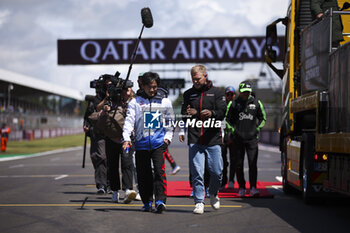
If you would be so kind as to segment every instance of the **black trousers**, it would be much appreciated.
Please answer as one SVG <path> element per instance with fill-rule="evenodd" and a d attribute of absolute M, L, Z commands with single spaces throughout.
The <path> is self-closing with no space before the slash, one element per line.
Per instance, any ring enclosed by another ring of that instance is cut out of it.
<path fill-rule="evenodd" d="M 221 187 L 225 187 L 226 183 L 227 185 L 228 179 L 228 168 L 229 164 L 227 156 L 227 146 L 228 145 L 224 144 L 221 146 L 222 154 L 223 163 L 222 180 Z"/>
<path fill-rule="evenodd" d="M 90 156 L 94 169 L 95 183 L 97 188 L 107 188 L 108 183 L 107 182 L 107 162 L 105 148 L 105 139 L 100 135 L 95 133 L 91 133 L 90 136 Z"/>
<path fill-rule="evenodd" d="M 173 169 L 177 166 L 177 165 L 171 154 L 170 154 L 168 149 L 164 151 L 165 158 L 167 159 Z"/>
<path fill-rule="evenodd" d="M 167 147 L 164 143 L 162 146 L 154 150 L 144 150 L 136 151 L 135 160 L 136 158 L 136 166 L 138 183 L 139 191 L 142 201 L 145 204 L 152 200 L 153 203 L 153 193 L 154 193 L 156 201 L 160 200 L 166 203 L 167 187 L 164 158 L 164 152 Z M 154 172 L 152 172 L 152 161 L 153 163 Z"/>
<path fill-rule="evenodd" d="M 133 188 L 133 165 L 133 160 L 132 153 L 134 153 L 130 150 L 129 154 L 124 151 L 122 151 L 121 155 L 121 163 L 122 181 L 122 190 L 124 190 L 124 191 L 128 189 L 132 190 Z"/>
<path fill-rule="evenodd" d="M 111 190 L 116 191 L 120 190 L 121 188 L 119 168 L 119 157 L 121 160 L 122 182 L 122 190 L 133 189 L 133 168 L 132 157 L 131 153 L 125 153 L 122 148 L 122 144 L 113 142 L 113 141 L 107 138 L 106 141 L 106 146 L 107 164 L 108 168 L 107 170 L 108 178 Z"/>
<path fill-rule="evenodd" d="M 227 144 L 222 145 L 222 150 L 223 166 L 223 170 L 222 187 L 226 187 L 224 186 L 228 183 L 226 182 L 234 182 L 234 178 L 236 173 L 237 159 L 237 152 L 235 147 L 235 143 L 231 142 L 228 146 Z M 229 160 L 228 162 L 227 152 L 229 152 Z M 228 173 L 228 166 L 229 168 L 229 176 Z"/>
<path fill-rule="evenodd" d="M 237 164 L 236 169 L 238 182 L 240 188 L 244 188 L 245 190 L 244 168 L 244 162 L 245 152 L 247 153 L 249 169 L 249 176 L 250 188 L 255 187 L 256 187 L 257 179 L 257 169 L 258 147 L 258 139 L 254 139 L 246 141 L 241 140 L 241 139 L 236 138 L 232 141 L 234 141 L 237 153 Z"/>
<path fill-rule="evenodd" d="M 229 165 L 230 169 L 229 176 L 229 181 L 230 181 L 234 182 L 234 178 L 236 174 L 237 160 L 237 153 L 236 144 L 233 142 L 232 142 L 228 145 L 230 161 Z"/>

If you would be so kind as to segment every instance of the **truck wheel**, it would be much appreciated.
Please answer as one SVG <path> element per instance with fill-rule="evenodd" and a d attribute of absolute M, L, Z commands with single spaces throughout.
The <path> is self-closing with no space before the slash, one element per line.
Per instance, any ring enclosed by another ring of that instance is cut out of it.
<path fill-rule="evenodd" d="M 307 164 L 304 159 L 303 167 L 303 171 L 302 188 L 302 193 L 303 199 L 306 204 L 311 204 L 312 202 L 312 196 L 311 191 L 312 193 L 311 186 L 311 175 L 309 169 L 307 169 Z"/>
<path fill-rule="evenodd" d="M 312 184 L 311 177 L 312 179 L 313 166 L 313 162 L 314 145 L 315 141 L 314 136 L 313 134 L 303 134 L 302 149 L 303 164 L 302 165 L 302 194 L 304 203 L 309 204 L 311 204 L 315 202 L 315 197 L 313 197 Z"/>

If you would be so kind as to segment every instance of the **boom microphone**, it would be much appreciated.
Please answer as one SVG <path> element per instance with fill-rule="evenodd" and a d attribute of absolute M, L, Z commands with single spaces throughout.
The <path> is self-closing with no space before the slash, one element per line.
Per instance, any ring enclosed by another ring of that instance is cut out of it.
<path fill-rule="evenodd" d="M 142 8 L 141 13 L 142 21 L 143 25 L 147 28 L 149 28 L 153 26 L 153 19 L 152 14 L 150 8 L 146 7 L 144 8 Z"/>
<path fill-rule="evenodd" d="M 135 61 L 136 57 L 136 53 L 144 28 L 149 28 L 153 26 L 153 19 L 152 14 L 150 8 L 146 7 L 141 9 L 141 13 L 142 21 L 143 25 L 139 36 L 137 41 L 133 52 L 130 61 L 131 61 L 130 64 L 126 78 L 124 84 L 124 88 L 125 86 L 125 85 L 129 79 L 129 78 L 133 63 Z"/>

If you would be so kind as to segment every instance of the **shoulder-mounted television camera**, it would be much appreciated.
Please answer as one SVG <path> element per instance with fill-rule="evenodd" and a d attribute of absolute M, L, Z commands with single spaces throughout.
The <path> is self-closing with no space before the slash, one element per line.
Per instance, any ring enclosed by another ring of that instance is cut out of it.
<path fill-rule="evenodd" d="M 99 78 L 94 80 L 90 82 L 90 88 L 95 88 L 98 95 L 99 94 L 105 96 L 105 93 L 108 92 L 110 101 L 116 101 L 114 102 L 120 101 L 121 97 L 122 90 L 125 89 L 133 87 L 133 83 L 132 81 L 123 79 L 119 77 L 121 73 L 117 71 L 115 75 L 105 74 L 100 76 Z"/>
<path fill-rule="evenodd" d="M 104 75 L 102 75 L 97 79 L 93 79 L 95 80 L 90 81 L 90 88 L 92 88 L 96 89 L 96 92 L 97 96 L 103 99 L 105 96 L 106 91 L 105 84 L 105 80 Z"/>

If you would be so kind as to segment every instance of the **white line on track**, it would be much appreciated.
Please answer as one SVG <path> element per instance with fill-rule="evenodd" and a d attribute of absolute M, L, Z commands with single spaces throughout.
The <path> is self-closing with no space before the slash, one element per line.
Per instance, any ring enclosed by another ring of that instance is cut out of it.
<path fill-rule="evenodd" d="M 55 177 L 55 181 L 56 180 L 62 179 L 69 176 L 65 174 L 66 175 L 61 175 L 57 177 Z"/>
<path fill-rule="evenodd" d="M 62 159 L 60 157 L 56 157 L 49 160 L 52 161 L 57 161 Z"/>
<path fill-rule="evenodd" d="M 46 174 L 41 174 L 43 175 L 0 175 L 0 178 L 54 178 L 62 176 L 63 175 L 57 174 L 50 175 Z M 67 175 L 65 176 L 76 177 L 92 177 L 95 175 L 91 174 L 84 174 L 78 175 L 70 174 L 72 175 Z"/>
<path fill-rule="evenodd" d="M 281 192 L 284 192 L 280 189 L 282 189 L 282 186 L 280 185 L 272 185 L 271 187 Z"/>
<path fill-rule="evenodd" d="M 77 146 L 79 147 L 73 147 L 69 148 L 61 149 L 50 151 L 39 153 L 34 154 L 30 155 L 21 155 L 10 157 L 0 158 L 0 162 L 7 161 L 22 159 L 24 159 L 43 156 L 54 154 L 56 153 L 67 152 L 78 150 L 79 150 L 83 147 L 81 146 Z"/>
<path fill-rule="evenodd" d="M 9 167 L 10 169 L 15 168 L 25 167 L 24 166 L 23 164 L 17 164 L 19 165 L 14 165 Z"/>

